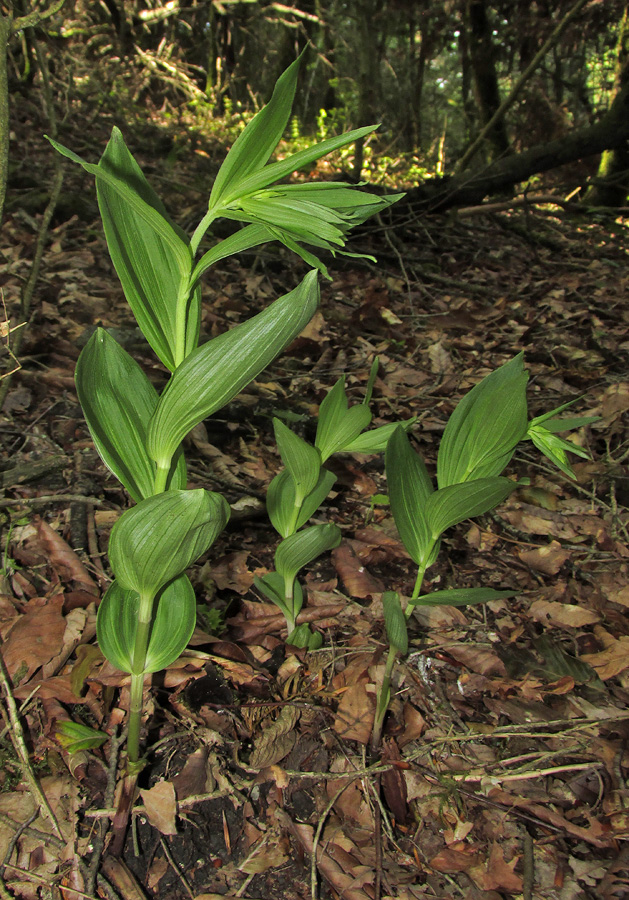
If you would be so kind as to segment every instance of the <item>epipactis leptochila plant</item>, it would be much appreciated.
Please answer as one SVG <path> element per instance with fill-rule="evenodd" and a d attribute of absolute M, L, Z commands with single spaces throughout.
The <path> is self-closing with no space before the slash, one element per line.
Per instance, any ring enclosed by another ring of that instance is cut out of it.
<path fill-rule="evenodd" d="M 275 438 L 285 467 L 270 483 L 267 495 L 267 509 L 271 522 L 282 538 L 275 555 L 275 571 L 254 580 L 258 589 L 281 610 L 285 617 L 289 643 L 312 650 L 322 646 L 321 634 L 312 632 L 307 622 L 297 626 L 296 621 L 303 604 L 303 591 L 296 577 L 299 570 L 323 553 L 338 546 L 341 540 L 341 530 L 335 523 L 317 524 L 304 528 L 334 486 L 336 478 L 323 464 L 335 453 L 344 452 L 376 453 L 384 450 L 390 437 L 398 423 L 388 424 L 365 432 L 372 419 L 369 405 L 378 368 L 377 358 L 372 366 L 363 402 L 350 407 L 345 388 L 345 379 L 342 375 L 320 405 L 315 441 L 313 446 L 296 434 L 279 419 L 274 419 Z M 407 430 L 414 423 L 413 419 L 398 426 Z"/>
<path fill-rule="evenodd" d="M 558 433 L 593 423 L 598 417 L 559 418 L 558 414 L 576 401 L 571 401 L 541 416 L 528 420 L 526 389 L 528 377 L 521 354 L 489 374 L 463 397 L 448 420 L 437 453 L 437 490 L 421 457 L 413 450 L 403 427 L 396 427 L 387 443 L 385 465 L 391 511 L 404 546 L 418 569 L 413 592 L 404 609 L 398 592 L 386 591 L 382 598 L 389 651 L 377 703 L 372 739 L 372 751 L 377 750 L 390 697 L 390 680 L 397 654 L 405 655 L 408 650 L 407 621 L 415 607 L 443 605 L 464 606 L 513 596 L 517 591 L 501 591 L 488 587 L 442 590 L 421 594 L 425 572 L 436 560 L 443 532 L 468 518 L 484 514 L 503 502 L 519 483 L 501 475 L 521 441 L 530 439 L 541 452 L 569 477 L 575 477 L 567 457 L 567 451 L 586 459 L 590 455 L 578 445 L 558 437 Z"/>
<path fill-rule="evenodd" d="M 96 632 L 102 652 L 113 665 L 131 675 L 128 758 L 132 769 L 138 765 L 144 677 L 172 663 L 184 650 L 195 626 L 195 594 L 184 570 L 206 552 L 228 521 L 230 509 L 222 496 L 202 489 L 186 490 L 186 467 L 181 442 L 193 427 L 225 405 L 254 378 L 297 336 L 318 308 L 317 270 L 327 275 L 325 266 L 304 244 L 342 254 L 348 230 L 393 203 L 401 196 L 377 197 L 344 184 L 312 183 L 279 186 L 277 182 L 325 155 L 370 134 L 376 126 L 363 128 L 329 139 L 278 162 L 268 163 L 286 128 L 295 94 L 299 59 L 279 78 L 269 103 L 250 121 L 227 155 L 215 179 L 205 214 L 190 239 L 170 218 L 116 128 L 98 164 L 90 164 L 53 140 L 53 147 L 95 176 L 98 201 L 108 248 L 129 305 L 145 338 L 172 376 L 160 396 L 136 361 L 103 329 L 99 327 L 82 352 L 76 370 L 77 391 L 94 443 L 103 460 L 137 504 L 122 515 L 110 533 L 109 556 L 115 579 L 100 603 Z M 294 290 L 230 331 L 200 345 L 201 300 L 200 277 L 213 265 L 226 257 L 277 239 L 314 267 Z M 242 222 L 246 226 L 195 259 L 204 235 L 219 216 Z"/>

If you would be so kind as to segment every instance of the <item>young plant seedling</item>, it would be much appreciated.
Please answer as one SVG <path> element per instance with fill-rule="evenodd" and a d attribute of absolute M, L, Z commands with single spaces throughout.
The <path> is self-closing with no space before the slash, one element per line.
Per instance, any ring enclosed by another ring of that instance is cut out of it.
<path fill-rule="evenodd" d="M 116 127 L 98 164 L 89 163 L 53 140 L 53 147 L 95 176 L 98 201 L 108 247 L 126 298 L 144 336 L 171 376 L 159 395 L 137 362 L 103 329 L 99 327 L 82 352 L 76 370 L 77 391 L 96 449 L 137 505 L 124 512 L 112 530 L 108 553 L 115 578 L 98 608 L 97 635 L 102 652 L 111 663 L 131 676 L 128 745 L 129 770 L 138 769 L 143 690 L 146 676 L 171 664 L 185 648 L 195 626 L 196 600 L 185 570 L 208 550 L 228 521 L 230 510 L 222 496 L 202 489 L 188 490 L 182 441 L 192 428 L 224 406 L 278 356 L 310 320 L 318 305 L 317 270 L 327 275 L 325 266 L 304 244 L 342 254 L 348 231 L 402 196 L 377 197 L 344 184 L 313 183 L 294 185 L 276 184 L 291 173 L 375 130 L 369 126 L 325 141 L 278 162 L 268 162 L 287 125 L 296 90 L 299 59 L 279 78 L 270 101 L 247 125 L 226 156 L 213 185 L 206 213 L 190 238 L 171 220 Z M 200 277 L 224 258 L 277 239 L 314 267 L 297 287 L 255 316 L 206 343 L 200 343 L 201 303 Z M 213 222 L 220 217 L 241 221 L 245 226 L 195 259 L 201 242 Z M 296 563 L 303 566 L 304 548 L 288 547 L 280 553 L 277 564 L 287 598 Z"/>
<path fill-rule="evenodd" d="M 415 586 L 404 610 L 398 592 L 390 591 L 383 595 L 385 626 L 390 648 L 385 666 L 384 681 L 378 698 L 371 743 L 373 753 L 377 751 L 390 695 L 390 680 L 397 655 L 407 653 L 406 623 L 417 606 L 451 605 L 458 606 L 485 603 L 493 599 L 512 597 L 517 591 L 502 591 L 487 587 L 421 592 L 426 570 L 435 562 L 443 533 L 449 528 L 467 519 L 487 512 L 502 503 L 519 484 L 501 475 L 520 441 L 529 439 L 568 476 L 575 477 L 567 456 L 568 451 L 586 459 L 590 454 L 576 445 L 557 437 L 557 433 L 591 424 L 597 417 L 562 419 L 557 416 L 575 400 L 528 422 L 526 391 L 528 377 L 521 353 L 487 376 L 460 401 L 446 425 L 438 450 L 436 490 L 422 459 L 413 449 L 403 428 L 397 426 L 387 445 L 385 463 L 391 511 L 403 544 L 417 567 Z"/>
<path fill-rule="evenodd" d="M 323 465 L 332 454 L 342 452 L 374 453 L 383 451 L 398 422 L 366 431 L 373 417 L 368 407 L 378 369 L 377 357 L 372 365 L 363 403 L 349 407 L 343 375 L 321 403 L 314 446 L 297 435 L 278 419 L 274 419 L 275 438 L 285 467 L 271 482 L 267 496 L 267 510 L 273 526 L 284 539 L 278 546 L 275 556 L 275 571 L 255 580 L 255 584 L 262 594 L 279 608 L 285 616 L 289 643 L 312 650 L 321 647 L 321 634 L 313 632 L 307 622 L 297 626 L 296 621 L 303 604 L 303 591 L 296 577 L 299 570 L 323 553 L 338 546 L 341 540 L 341 529 L 333 524 L 318 524 L 302 529 L 327 497 L 336 480 L 334 475 Z M 413 419 L 398 426 L 407 430 L 414 423 Z"/>

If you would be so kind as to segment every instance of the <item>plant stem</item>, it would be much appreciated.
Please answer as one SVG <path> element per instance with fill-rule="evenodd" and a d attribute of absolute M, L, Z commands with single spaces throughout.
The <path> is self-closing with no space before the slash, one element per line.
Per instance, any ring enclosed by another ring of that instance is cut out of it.
<path fill-rule="evenodd" d="M 374 754 L 378 751 L 380 743 L 384 719 L 389 705 L 390 697 L 390 689 L 391 677 L 397 654 L 397 649 L 391 645 L 388 654 L 385 666 L 385 671 L 382 684 L 379 692 L 371 740 L 371 749 Z"/>
<path fill-rule="evenodd" d="M 195 230 L 190 241 L 190 245 L 193 257 L 196 255 L 200 242 L 212 223 L 219 214 L 219 210 L 213 209 L 208 209 L 208 210 Z"/>
<path fill-rule="evenodd" d="M 428 565 L 436 540 L 434 540 L 427 550 L 424 556 L 424 561 L 419 565 L 416 580 L 410 601 L 405 610 L 405 614 L 407 619 L 409 618 L 414 608 L 412 601 L 416 600 L 420 595 L 423 581 Z"/>
<path fill-rule="evenodd" d="M 187 306 L 191 294 L 189 280 L 186 280 L 186 284 L 181 289 L 176 302 L 176 311 L 175 332 L 176 336 L 175 347 L 175 367 L 178 367 L 185 359 L 186 326 L 187 322 Z"/>
<path fill-rule="evenodd" d="M 132 657 L 132 666 L 137 674 L 131 674 L 131 684 L 129 714 L 129 724 L 127 750 L 129 763 L 134 764 L 138 762 L 139 755 L 140 730 L 143 704 L 142 704 L 147 650 L 150 633 L 154 599 L 152 594 L 145 595 L 141 594 L 138 611 L 137 627 Z"/>
<path fill-rule="evenodd" d="M 155 477 L 153 491 L 154 494 L 163 493 L 166 489 L 167 481 L 171 466 L 172 458 L 163 465 L 158 462 Z"/>
<path fill-rule="evenodd" d="M 142 673 L 141 675 L 131 675 L 130 701 L 129 712 L 129 721 L 127 741 L 127 748 L 128 760 L 130 764 L 136 764 L 139 759 L 140 731 L 143 702 L 143 690 L 145 677 Z"/>

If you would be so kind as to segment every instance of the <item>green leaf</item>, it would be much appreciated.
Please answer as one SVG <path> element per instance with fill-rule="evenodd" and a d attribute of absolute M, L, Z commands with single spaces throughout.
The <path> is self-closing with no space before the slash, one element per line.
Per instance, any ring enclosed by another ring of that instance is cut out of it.
<path fill-rule="evenodd" d="M 589 459 L 590 455 L 587 451 L 569 441 L 562 439 L 543 426 L 530 423 L 527 436 L 540 451 L 563 472 L 569 477 L 576 480 L 576 476 L 567 457 L 567 451 L 582 458 Z"/>
<path fill-rule="evenodd" d="M 136 591 L 123 588 L 117 580 L 113 582 L 100 603 L 97 616 L 97 639 L 102 652 L 112 665 L 124 672 L 132 674 L 150 673 L 161 670 L 176 660 L 187 646 L 194 630 L 196 618 L 196 599 L 190 580 L 182 574 L 158 593 L 154 606 L 151 630 L 145 664 L 142 671 L 134 671 L 133 658 L 140 603 L 140 597 Z"/>
<path fill-rule="evenodd" d="M 190 291 L 190 274 L 192 267 L 192 255 L 189 243 L 167 218 L 163 206 L 149 185 L 125 144 L 120 131 L 114 127 L 109 143 L 98 165 L 87 163 L 78 156 L 55 142 L 50 141 L 57 150 L 95 176 L 99 206 L 109 251 L 128 302 L 145 337 L 167 368 L 173 370 L 183 357 L 197 346 L 200 326 L 200 290 Z M 178 307 L 186 314 L 178 318 Z M 180 347 L 176 339 L 180 333 Z"/>
<path fill-rule="evenodd" d="M 439 606 L 443 605 L 458 606 L 472 605 L 486 603 L 494 599 L 514 597 L 521 591 L 504 591 L 481 587 L 483 588 L 455 589 L 448 589 L 429 593 L 410 600 L 408 605 L 415 606 Z"/>
<path fill-rule="evenodd" d="M 293 581 L 300 569 L 309 564 L 325 551 L 333 549 L 339 545 L 342 537 L 341 530 L 335 524 L 323 524 L 309 527 L 286 538 L 279 545 L 275 554 L 275 566 L 278 573 L 284 578 L 285 584 L 289 584 Z"/>
<path fill-rule="evenodd" d="M 310 651 L 318 649 L 322 646 L 323 640 L 322 635 L 318 632 L 313 632 L 308 623 L 304 623 L 296 627 L 287 637 L 287 644 Z"/>
<path fill-rule="evenodd" d="M 377 453 L 385 450 L 389 440 L 396 428 L 402 427 L 407 434 L 418 419 L 414 417 L 404 422 L 398 422 L 390 423 L 362 433 L 343 447 L 343 452 L 362 453 Z"/>
<path fill-rule="evenodd" d="M 121 587 L 130 590 L 136 591 L 144 597 L 154 597 L 164 585 L 179 575 L 207 550 L 226 525 L 230 512 L 229 507 L 222 496 L 201 489 L 184 491 L 168 491 L 145 499 L 124 513 L 115 524 L 111 533 L 108 552 L 112 568 Z"/>
<path fill-rule="evenodd" d="M 273 232 L 263 225 L 251 224 L 221 241 L 203 255 L 194 268 L 191 278 L 191 284 L 195 286 L 203 274 L 213 265 L 217 262 L 232 255 L 237 254 L 275 239 Z"/>
<path fill-rule="evenodd" d="M 317 308 L 319 295 L 316 272 L 311 271 L 296 289 L 277 300 L 262 312 L 202 346 L 188 356 L 174 374 L 161 396 L 149 429 L 148 452 L 163 469 L 188 432 L 200 422 L 230 401 L 240 390 L 257 376 L 299 333 L 311 318 Z"/>
<path fill-rule="evenodd" d="M 64 748 L 68 752 L 72 754 L 85 750 L 90 750 L 99 747 L 109 739 L 109 735 L 104 732 L 95 729 L 83 724 L 66 720 L 64 721 L 57 721 L 55 727 L 55 737 Z"/>
<path fill-rule="evenodd" d="M 397 650 L 401 655 L 406 655 L 408 651 L 408 634 L 406 618 L 401 606 L 399 595 L 396 591 L 387 591 L 382 594 L 382 599 L 384 614 L 385 627 L 389 644 Z"/>
<path fill-rule="evenodd" d="M 431 495 L 426 504 L 425 515 L 433 538 L 437 538 L 450 527 L 464 520 L 484 513 L 500 504 L 518 487 L 518 483 L 503 477 L 487 477 L 448 486 L 440 489 Z"/>
<path fill-rule="evenodd" d="M 253 172 L 230 189 L 229 193 L 222 193 L 220 200 L 221 204 L 232 203 L 243 197 L 264 189 L 301 168 L 310 165 L 317 160 L 366 136 L 376 130 L 380 126 L 374 125 L 359 128 L 316 144 L 284 159 L 268 165 Z M 215 200 L 211 197 L 211 206 L 217 206 Z"/>
<path fill-rule="evenodd" d="M 270 101 L 248 124 L 233 145 L 226 157 L 215 179 L 210 198 L 210 207 L 218 206 L 226 197 L 233 195 L 248 176 L 264 167 L 282 137 L 291 112 L 301 60 L 301 56 L 289 66 L 277 81 Z"/>
<path fill-rule="evenodd" d="M 121 482 L 136 502 L 152 495 L 156 466 L 146 450 L 148 424 L 158 404 L 158 394 L 138 364 L 104 329 L 98 328 L 82 351 L 76 366 L 75 378 L 78 396 L 96 448 L 106 465 Z M 181 452 L 168 484 L 169 489 L 186 488 L 186 462 Z"/>
<path fill-rule="evenodd" d="M 336 481 L 336 477 L 328 469 L 320 468 L 318 482 L 311 492 L 305 497 L 296 519 L 294 517 L 296 499 L 294 481 L 287 470 L 282 470 L 271 482 L 268 488 L 266 501 L 269 518 L 273 526 L 282 537 L 287 537 L 303 526 L 312 516 L 327 496 Z"/>
<path fill-rule="evenodd" d="M 499 475 L 508 463 L 518 443 L 525 437 L 527 426 L 526 385 L 529 377 L 523 366 L 523 353 L 513 359 L 488 375 L 461 400 L 448 421 L 440 444 L 437 465 L 438 484 L 440 488 L 475 479 Z"/>
<path fill-rule="evenodd" d="M 357 438 L 360 434 L 371 422 L 372 414 L 366 405 L 362 404 L 348 408 L 347 398 L 344 386 L 344 377 L 341 377 L 320 405 L 318 425 L 315 441 L 315 446 L 320 450 L 322 462 L 334 453 L 344 451 L 347 445 Z"/>
<path fill-rule="evenodd" d="M 426 565 L 434 546 L 434 542 L 426 512 L 427 505 L 434 490 L 432 483 L 422 459 L 414 451 L 402 426 L 398 425 L 394 430 L 386 448 L 385 459 L 385 466 L 390 504 L 395 523 L 403 543 L 411 558 L 419 565 Z"/>
<path fill-rule="evenodd" d="M 254 585 L 266 598 L 277 606 L 286 618 L 290 632 L 294 627 L 294 623 L 303 605 L 303 591 L 299 583 L 295 582 L 293 586 L 293 594 L 289 604 L 287 601 L 284 578 L 277 572 L 270 572 L 262 577 L 254 576 Z"/>
<path fill-rule="evenodd" d="M 306 496 L 314 490 L 320 478 L 321 458 L 318 450 L 298 436 L 278 419 L 274 417 L 273 422 L 276 441 L 283 461 L 293 481 L 295 494 L 295 506 L 301 507 Z"/>

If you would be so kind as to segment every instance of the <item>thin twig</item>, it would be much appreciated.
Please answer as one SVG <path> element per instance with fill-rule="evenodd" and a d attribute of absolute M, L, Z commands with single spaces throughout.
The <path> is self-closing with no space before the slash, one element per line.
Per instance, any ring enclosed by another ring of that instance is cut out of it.
<path fill-rule="evenodd" d="M 11 687 L 9 675 L 0 649 L 0 679 L 8 713 L 6 717 L 11 722 L 10 738 L 20 763 L 22 773 L 38 803 L 39 811 L 49 819 L 58 838 L 63 840 L 63 835 L 53 811 L 36 778 L 31 765 L 17 708 Z"/>
<path fill-rule="evenodd" d="M 98 872 L 105 845 L 105 841 L 109 826 L 107 818 L 98 820 L 98 833 L 92 843 L 93 849 L 86 875 L 86 889 L 88 893 L 93 894 L 98 882 Z M 107 785 L 105 795 L 105 804 L 113 806 L 120 749 L 124 741 L 124 736 L 114 735 L 111 739 L 107 773 Z"/>

